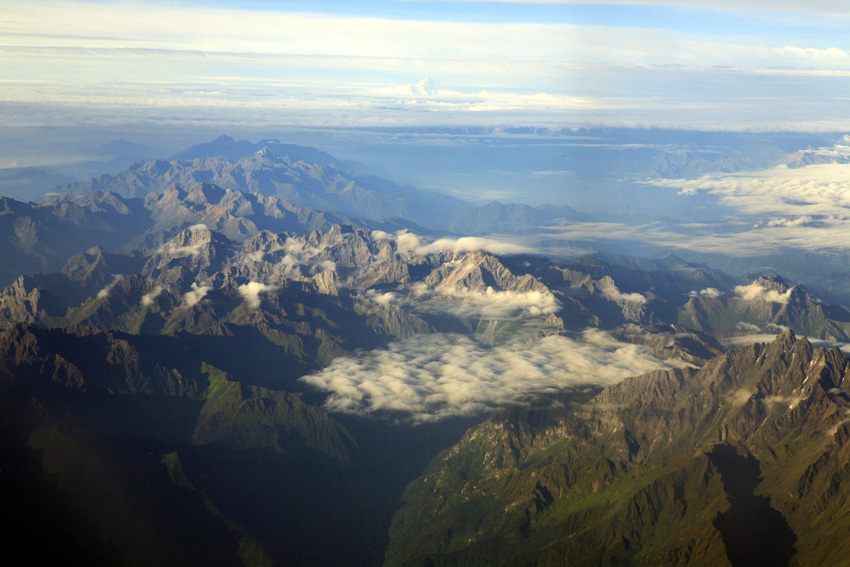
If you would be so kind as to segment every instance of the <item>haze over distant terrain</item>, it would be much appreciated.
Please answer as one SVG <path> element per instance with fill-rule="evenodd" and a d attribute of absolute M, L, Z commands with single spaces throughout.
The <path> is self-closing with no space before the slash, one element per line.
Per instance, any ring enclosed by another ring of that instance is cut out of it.
<path fill-rule="evenodd" d="M 3 167 L 65 165 L 112 157 L 105 145 L 117 139 L 153 147 L 160 157 L 223 133 L 253 139 L 278 137 L 323 148 L 343 158 L 364 161 L 363 152 L 426 138 L 429 152 L 413 150 L 410 162 L 397 152 L 382 160 L 419 182 L 423 170 L 441 161 L 468 160 L 471 153 L 440 154 L 445 145 L 485 149 L 494 138 L 446 137 L 426 129 L 531 127 L 547 129 L 615 127 L 732 132 L 840 132 L 849 130 L 847 93 L 850 59 L 844 36 L 850 13 L 837 1 L 802 6 L 798 3 L 722 2 L 540 2 L 394 1 L 346 4 L 328 0 L 309 3 L 228 2 L 212 4 L 190 1 L 178 4 L 72 1 L 3 3 L 1 54 L 3 61 L 0 115 Z M 498 157 L 481 168 L 436 168 L 466 176 L 455 181 L 454 190 L 483 192 L 500 162 L 513 174 L 573 171 L 575 166 L 545 154 L 535 164 L 528 160 L 521 170 Z M 519 183 L 491 189 L 519 191 Z M 626 144 L 670 143 L 631 139 Z M 622 141 L 602 139 L 596 143 L 616 146 Z M 422 152 L 435 157 L 423 164 Z"/>

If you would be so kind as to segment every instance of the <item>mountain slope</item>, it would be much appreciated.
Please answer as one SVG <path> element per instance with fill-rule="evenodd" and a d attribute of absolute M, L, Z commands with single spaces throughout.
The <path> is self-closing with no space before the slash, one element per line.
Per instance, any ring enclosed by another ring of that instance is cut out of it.
<path fill-rule="evenodd" d="M 265 565 L 286 562 L 288 553 L 309 563 L 321 560 L 295 524 L 318 530 L 326 515 L 342 515 L 343 499 L 322 499 L 350 476 L 349 465 L 359 449 L 347 429 L 321 411 L 293 395 L 251 384 L 251 372 L 257 361 L 234 365 L 243 382 L 203 361 L 210 355 L 233 365 L 215 351 L 237 346 L 208 337 L 198 340 L 170 337 L 136 337 L 115 333 L 98 333 L 82 326 L 50 331 L 19 325 L 0 335 L 0 391 L 3 481 L 0 498 L 6 513 L 30 520 L 12 529 L 17 538 L 3 541 L 21 557 L 39 558 L 44 541 L 50 541 L 58 554 L 110 565 Z M 271 509 L 257 514 L 263 499 Z M 340 530 L 332 537 L 347 538 Z"/>
<path fill-rule="evenodd" d="M 37 203 L 25 203 L 0 196 L 0 280 L 4 285 L 22 274 L 59 270 L 69 257 L 97 245 L 111 244 L 115 249 L 125 244 L 132 234 L 146 230 L 149 225 L 139 203 L 127 203 L 116 196 L 100 195 L 65 199 L 49 197 Z"/>
<path fill-rule="evenodd" d="M 564 410 L 513 411 L 502 414 L 469 431 L 460 443 L 443 453 L 405 493 L 405 505 L 393 521 L 386 565 L 571 565 L 575 564 L 686 565 L 726 565 L 766 543 L 775 555 L 771 565 L 848 565 L 845 532 L 850 522 L 846 501 L 850 493 L 850 401 L 847 362 L 838 350 L 825 351 L 787 333 L 771 344 L 746 346 L 712 360 L 700 370 L 661 371 L 623 381 L 588 400 L 576 399 Z M 770 539 L 747 526 L 769 523 Z"/>
<path fill-rule="evenodd" d="M 128 198 L 144 197 L 150 193 L 160 193 L 173 184 L 189 187 L 201 183 L 213 184 L 229 190 L 279 197 L 296 207 L 306 207 L 316 210 L 375 220 L 400 217 L 434 228 L 444 228 L 451 214 L 468 206 L 462 201 L 440 194 L 397 185 L 374 176 L 350 174 L 333 163 L 313 163 L 283 155 L 279 156 L 267 145 L 252 154 L 232 160 L 220 156 L 195 158 L 190 161 L 170 160 L 154 160 L 135 164 L 123 172 L 114 176 L 106 174 L 83 183 L 65 185 L 58 188 L 59 192 L 88 193 L 99 191 L 116 193 Z"/>

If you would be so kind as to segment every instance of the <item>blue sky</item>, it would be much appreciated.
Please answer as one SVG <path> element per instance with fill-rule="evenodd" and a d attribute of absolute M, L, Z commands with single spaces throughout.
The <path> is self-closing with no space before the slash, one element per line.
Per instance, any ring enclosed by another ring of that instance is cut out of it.
<path fill-rule="evenodd" d="M 524 125 L 570 127 L 603 125 L 742 130 L 847 130 L 850 105 L 845 94 L 850 86 L 850 10 L 839 2 L 739 1 L 530 2 L 428 1 L 321 2 L 174 2 L 48 1 L 38 3 L 0 0 L 0 117 L 6 125 L 35 125 L 69 119 L 61 110 L 75 108 L 77 120 L 90 111 L 93 120 L 121 121 L 122 111 L 134 120 L 283 121 L 316 126 L 432 125 Z M 418 92 L 409 86 L 429 76 L 437 90 Z"/>

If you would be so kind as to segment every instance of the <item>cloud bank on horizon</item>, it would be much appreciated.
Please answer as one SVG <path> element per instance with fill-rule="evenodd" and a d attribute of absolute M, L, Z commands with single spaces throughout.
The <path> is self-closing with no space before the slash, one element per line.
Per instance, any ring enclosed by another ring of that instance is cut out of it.
<path fill-rule="evenodd" d="M 792 251 L 826 254 L 839 259 L 850 250 L 846 235 L 850 229 L 850 136 L 846 135 L 830 146 L 810 148 L 787 155 L 772 166 L 762 169 L 704 174 L 693 178 L 658 178 L 636 181 L 636 185 L 648 191 L 655 189 L 663 192 L 665 207 L 675 204 L 682 210 L 698 210 L 708 202 L 715 208 L 713 219 L 698 220 L 633 222 L 604 221 L 578 222 L 545 228 L 549 243 L 538 243 L 542 248 L 557 249 L 557 242 L 569 243 L 579 249 L 579 254 L 599 245 L 627 241 L 670 251 L 690 252 L 738 258 L 752 258 L 786 254 Z M 647 192 L 646 200 L 653 199 Z"/>
<path fill-rule="evenodd" d="M 794 2 L 611 2 L 408 2 L 385 0 L 340 11 L 336 2 L 314 2 L 308 8 L 246 1 L 227 4 L 60 1 L 33 3 L 14 0 L 4 3 L 5 32 L 0 50 L 4 63 L 0 100 L 6 103 L 2 117 L 4 125 L 36 125 L 47 120 L 86 120 L 86 114 L 45 113 L 42 108 L 70 106 L 91 112 L 91 120 L 138 120 L 169 120 L 178 110 L 185 122 L 289 121 L 304 125 L 458 124 L 587 125 L 643 125 L 703 129 L 765 129 L 836 130 L 849 127 L 850 103 L 842 94 L 850 84 L 850 47 L 843 31 L 850 22 L 850 9 L 833 1 L 804 9 Z M 398 90 L 431 76 L 437 88 Z"/>

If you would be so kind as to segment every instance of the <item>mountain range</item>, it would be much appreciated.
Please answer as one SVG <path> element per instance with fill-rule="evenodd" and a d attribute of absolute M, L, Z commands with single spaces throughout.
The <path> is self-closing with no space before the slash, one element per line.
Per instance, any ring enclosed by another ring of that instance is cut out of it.
<path fill-rule="evenodd" d="M 817 349 L 787 331 L 772 343 L 742 347 L 713 359 L 701 368 L 661 371 L 625 380 L 594 395 L 569 395 L 561 407 L 505 411 L 467 432 L 461 442 L 441 453 L 405 492 L 405 505 L 394 518 L 386 565 L 827 565 L 848 565 L 845 533 L 848 521 L 847 501 L 850 449 L 848 362 L 840 351 Z"/>
<path fill-rule="evenodd" d="M 131 198 L 161 192 L 173 184 L 189 187 L 201 183 L 217 185 L 223 189 L 245 193 L 257 193 L 282 199 L 294 206 L 375 220 L 400 217 L 425 225 L 443 228 L 447 217 L 467 206 L 462 201 L 437 193 L 420 191 L 412 187 L 402 187 L 374 176 L 351 173 L 339 168 L 332 160 L 307 152 L 296 152 L 294 158 L 286 154 L 278 157 L 271 148 L 287 151 L 290 147 L 276 144 L 271 147 L 266 145 L 252 154 L 232 160 L 221 156 L 139 162 L 116 176 L 106 174 L 83 183 L 58 186 L 59 193 L 77 193 L 108 192 Z M 318 158 L 321 163 L 303 161 L 302 156 Z M 242 153 L 228 152 L 235 157 Z M 196 152 L 204 156 L 210 152 Z"/>
<path fill-rule="evenodd" d="M 97 246 L 71 258 L 60 272 L 22 276 L 0 294 L 0 323 L 8 326 L 20 322 L 50 326 L 83 324 L 102 330 L 116 329 L 145 334 L 181 331 L 226 333 L 222 325 L 250 321 L 266 334 L 298 328 L 299 323 L 269 320 L 271 312 L 292 313 L 291 301 L 307 303 L 323 311 L 343 309 L 331 319 L 366 313 L 378 334 L 405 338 L 429 328 L 456 328 L 445 317 L 452 312 L 480 326 L 487 326 L 487 306 L 503 297 L 526 301 L 511 312 L 522 318 L 523 309 L 542 309 L 549 317 L 547 325 L 554 329 L 579 330 L 591 325 L 611 329 L 626 324 L 678 324 L 694 330 L 728 336 L 762 333 L 785 328 L 822 340 L 846 340 L 850 325 L 850 311 L 840 305 L 825 304 L 810 295 L 802 285 L 789 286 L 778 276 L 760 277 L 748 284 L 711 269 L 670 257 L 664 262 L 610 263 L 602 256 L 571 261 L 555 261 L 539 256 L 495 255 L 482 250 L 455 251 L 456 241 L 446 240 L 431 244 L 410 232 L 389 233 L 336 225 L 326 232 L 316 230 L 304 236 L 262 231 L 240 242 L 232 240 L 201 223 L 184 229 L 158 247 L 119 255 Z M 498 315 L 491 330 L 507 325 Z M 332 332 L 334 345 L 342 342 L 338 332 Z M 309 329 L 326 327 L 318 319 Z M 434 311 L 434 298 L 444 306 Z"/>
<path fill-rule="evenodd" d="M 0 506 L 17 521 L 4 540 L 9 552 L 36 564 L 76 558 L 102 565 L 735 565 L 846 565 L 850 395 L 848 362 L 838 346 L 850 339 L 850 310 L 840 302 L 845 278 L 837 273 L 820 292 L 767 269 L 737 277 L 674 255 L 651 259 L 606 253 L 559 257 L 481 235 L 523 232 L 588 218 L 568 207 L 468 203 L 372 177 L 362 164 L 340 161 L 319 150 L 266 140 L 255 143 L 223 137 L 161 160 L 138 161 L 125 171 L 70 185 L 33 203 L 0 199 Z"/>

